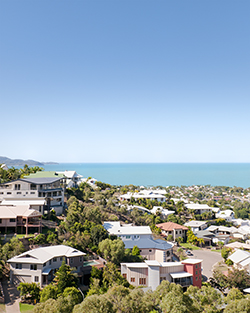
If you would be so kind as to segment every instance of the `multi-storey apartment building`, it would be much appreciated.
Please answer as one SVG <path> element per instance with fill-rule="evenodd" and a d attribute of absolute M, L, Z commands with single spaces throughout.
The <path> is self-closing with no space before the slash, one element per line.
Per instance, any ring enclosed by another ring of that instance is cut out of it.
<path fill-rule="evenodd" d="M 46 200 L 46 205 L 48 210 L 53 208 L 57 214 L 61 214 L 64 206 L 64 190 L 63 185 L 64 177 L 42 177 L 40 178 L 27 178 L 19 179 L 1 184 L 0 185 L 0 201 L 8 199 L 21 199 L 25 200 L 34 199 L 41 199 Z"/>

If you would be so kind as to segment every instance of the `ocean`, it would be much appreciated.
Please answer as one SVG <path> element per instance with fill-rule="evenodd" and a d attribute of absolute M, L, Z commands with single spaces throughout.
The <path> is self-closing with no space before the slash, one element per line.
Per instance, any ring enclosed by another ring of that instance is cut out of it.
<path fill-rule="evenodd" d="M 236 186 L 246 188 L 250 187 L 250 163 L 62 163 L 58 164 L 44 165 L 45 170 L 60 171 L 69 170 L 73 170 L 85 177 L 92 177 L 100 181 L 114 185 L 127 185 L 131 184 L 141 186 L 180 186 L 201 185 L 224 186 Z"/>

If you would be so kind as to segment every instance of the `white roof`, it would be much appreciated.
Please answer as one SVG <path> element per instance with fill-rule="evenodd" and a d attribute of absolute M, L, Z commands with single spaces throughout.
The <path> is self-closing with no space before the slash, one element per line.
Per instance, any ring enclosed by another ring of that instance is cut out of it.
<path fill-rule="evenodd" d="M 229 248 L 236 249 L 242 248 L 250 250 L 250 245 L 248 244 L 237 242 L 233 242 L 228 244 L 227 244 L 224 246 Z"/>
<path fill-rule="evenodd" d="M 148 268 L 148 265 L 146 263 L 142 262 L 140 263 L 121 263 L 121 265 L 125 265 L 129 268 Z"/>
<path fill-rule="evenodd" d="M 176 278 L 180 278 L 189 277 L 193 276 L 193 275 L 184 271 L 180 272 L 172 273 L 170 273 L 171 277 L 175 279 Z"/>
<path fill-rule="evenodd" d="M 208 206 L 207 204 L 202 204 L 192 203 L 188 203 L 190 204 L 186 204 L 186 206 L 188 209 L 195 210 L 203 209 L 204 211 L 204 209 L 207 210 L 213 210 L 213 208 Z"/>
<path fill-rule="evenodd" d="M 29 205 L 15 206 L 5 206 L 1 205 L 0 208 L 0 218 L 4 219 L 7 218 L 17 218 L 18 216 L 27 217 L 37 217 L 42 216 L 42 214 L 36 210 L 32 209 L 29 209 Z"/>
<path fill-rule="evenodd" d="M 13 205 L 17 206 L 18 205 L 30 205 L 28 206 L 35 205 L 44 205 L 46 204 L 46 200 L 45 199 L 41 199 L 37 200 L 36 199 L 32 200 L 27 200 L 19 199 L 21 200 L 16 199 L 14 200 L 10 198 L 8 199 L 3 199 L 3 200 L 0 205 Z"/>
<path fill-rule="evenodd" d="M 250 258 L 250 253 L 246 251 L 240 250 L 240 249 L 236 251 L 231 255 L 230 254 L 229 259 L 235 263 L 239 263 L 248 258 L 249 256 Z"/>
<path fill-rule="evenodd" d="M 84 176 L 78 174 L 74 171 L 70 171 L 66 170 L 64 171 L 59 171 L 56 173 L 60 174 L 64 174 L 64 176 L 66 176 L 68 178 L 73 179 L 71 178 L 76 177 L 80 178 Z"/>
<path fill-rule="evenodd" d="M 110 234 L 121 235 L 129 235 L 152 234 L 151 230 L 149 226 L 124 226 L 119 223 L 121 222 L 112 222 L 108 221 L 110 222 L 104 222 L 103 226 Z"/>
<path fill-rule="evenodd" d="M 186 222 L 184 225 L 188 227 L 199 227 L 206 224 L 207 223 L 203 221 L 199 221 L 193 220 L 192 221 Z"/>
<path fill-rule="evenodd" d="M 155 260 L 146 260 L 145 263 L 149 266 L 161 266 L 160 262 L 159 262 Z"/>
<path fill-rule="evenodd" d="M 180 262 L 183 264 L 195 264 L 200 263 L 204 260 L 199 259 L 195 259 L 189 258 L 190 259 L 186 259 Z"/>
<path fill-rule="evenodd" d="M 214 231 L 220 228 L 218 227 L 220 226 L 216 226 L 212 225 L 210 226 L 205 230 L 210 231 Z"/>
<path fill-rule="evenodd" d="M 63 245 L 58 245 L 54 246 L 42 247 L 25 252 L 17 256 L 15 256 L 7 261 L 9 263 L 15 262 L 16 263 L 25 263 L 42 264 L 48 261 L 53 258 L 63 256 L 67 257 L 82 256 L 86 254 L 84 253 L 71 247 Z"/>
<path fill-rule="evenodd" d="M 250 264 L 250 257 L 247 258 L 241 262 L 239 264 L 243 267 L 244 267 Z"/>

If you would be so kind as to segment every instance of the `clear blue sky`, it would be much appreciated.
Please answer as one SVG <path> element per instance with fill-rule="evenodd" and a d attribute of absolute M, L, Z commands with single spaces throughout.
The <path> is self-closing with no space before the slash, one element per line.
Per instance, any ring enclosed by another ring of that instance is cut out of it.
<path fill-rule="evenodd" d="M 0 84 L 1 132 L 0 155 L 12 158 L 29 158 L 41 161 L 76 162 L 250 162 L 250 1 L 186 0 L 173 1 L 169 0 L 116 0 L 110 1 L 54 0 L 0 0 Z"/>

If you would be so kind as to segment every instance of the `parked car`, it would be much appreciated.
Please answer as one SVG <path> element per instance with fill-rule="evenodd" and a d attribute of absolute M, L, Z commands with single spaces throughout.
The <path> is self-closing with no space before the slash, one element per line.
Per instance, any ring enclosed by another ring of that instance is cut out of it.
<path fill-rule="evenodd" d="M 191 251 L 190 250 L 186 250 L 186 253 L 188 256 L 192 256 L 193 255 Z"/>

